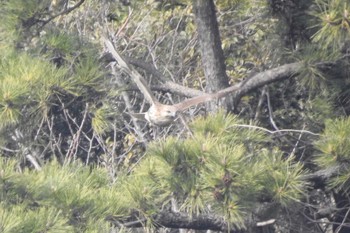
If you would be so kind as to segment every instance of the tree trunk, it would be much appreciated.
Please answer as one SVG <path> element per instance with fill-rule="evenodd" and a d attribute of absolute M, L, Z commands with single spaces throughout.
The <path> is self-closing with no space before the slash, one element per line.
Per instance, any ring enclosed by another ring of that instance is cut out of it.
<path fill-rule="evenodd" d="M 195 22 L 196 22 L 201 54 L 202 64 L 207 83 L 206 88 L 206 92 L 215 92 L 229 86 L 228 78 L 226 74 L 226 70 L 225 59 L 223 53 L 218 25 L 216 16 L 215 7 L 213 0 L 193 0 L 193 9 L 195 16 Z"/>

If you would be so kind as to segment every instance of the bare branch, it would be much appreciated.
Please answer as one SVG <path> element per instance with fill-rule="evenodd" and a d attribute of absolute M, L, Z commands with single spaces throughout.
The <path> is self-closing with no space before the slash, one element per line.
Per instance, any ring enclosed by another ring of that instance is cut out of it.
<path fill-rule="evenodd" d="M 59 16 L 67 14 L 71 12 L 82 5 L 85 1 L 86 0 L 81 0 L 73 6 L 64 10 L 65 11 L 59 12 L 60 13 L 54 15 L 48 19 L 43 21 L 42 20 L 43 24 L 42 26 L 43 26 Z"/>
<path fill-rule="evenodd" d="M 346 213 L 344 217 L 342 222 L 341 223 L 337 228 L 335 232 L 335 233 L 339 233 L 341 230 L 344 225 L 345 227 L 345 222 L 347 219 L 350 212 L 350 208 L 349 208 Z"/>
<path fill-rule="evenodd" d="M 300 62 L 295 63 L 286 64 L 278 67 L 261 72 L 254 75 L 242 81 L 242 82 L 221 90 L 216 93 L 218 99 L 219 98 L 231 93 L 235 92 L 238 99 L 249 92 L 258 88 L 276 81 L 280 81 L 289 78 L 294 77 L 299 74 L 304 64 Z M 152 65 L 134 58 L 123 56 L 122 58 L 126 60 L 127 62 L 145 70 L 150 74 L 154 76 L 163 83 L 153 87 L 152 89 L 166 91 L 180 95 L 188 97 L 194 97 L 206 94 L 199 90 L 191 88 L 185 87 L 174 82 L 168 80 Z M 323 63 L 318 65 L 325 65 Z"/>
<path fill-rule="evenodd" d="M 204 214 L 196 216 L 190 216 L 186 213 L 169 211 L 162 211 L 159 213 L 154 215 L 153 218 L 155 224 L 160 227 L 173 228 L 191 229 L 198 230 L 210 230 L 227 232 L 236 233 L 242 233 L 243 231 L 236 229 L 231 226 L 222 218 L 217 216 L 209 215 Z M 146 224 L 147 220 L 144 218 L 140 219 L 136 218 L 124 223 L 117 220 L 111 216 L 106 219 L 116 224 L 129 228 L 135 228 L 142 227 Z"/>
<path fill-rule="evenodd" d="M 152 217 L 154 225 L 160 227 L 181 229 L 204 230 L 210 230 L 224 232 L 239 233 L 248 232 L 245 230 L 234 227 L 234 225 L 228 223 L 224 218 L 214 215 L 206 214 L 202 214 L 194 216 L 191 216 L 186 213 L 167 210 L 169 211 L 162 211 L 156 214 Z M 118 220 L 118 219 L 112 216 L 108 216 L 106 219 L 110 221 L 119 226 L 129 228 L 133 228 L 144 227 L 147 223 L 147 218 L 133 217 L 127 221 Z M 257 222 L 247 222 L 252 229 L 256 229 L 258 227 L 263 227 L 269 225 L 275 224 L 276 219 L 269 219 L 269 220 Z"/>

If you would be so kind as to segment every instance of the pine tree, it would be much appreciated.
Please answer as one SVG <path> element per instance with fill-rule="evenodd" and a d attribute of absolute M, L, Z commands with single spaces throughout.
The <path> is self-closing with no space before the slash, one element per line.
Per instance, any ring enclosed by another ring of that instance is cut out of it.
<path fill-rule="evenodd" d="M 348 168 L 349 60 L 349 3 L 343 0 L 316 0 L 222 1 L 202 0 L 99 1 L 0 0 L 1 21 L 0 26 L 0 112 L 1 184 L 0 231 L 9 232 L 83 232 L 128 231 L 132 228 L 142 227 L 149 232 L 161 227 L 222 230 L 236 232 L 347 232 L 349 228 Z M 145 77 L 157 98 L 163 103 L 170 104 L 230 85 L 244 84 L 223 104 L 218 104 L 225 109 L 211 115 L 205 112 L 213 106 L 199 106 L 184 113 L 183 119 L 165 128 L 155 127 L 134 118 L 135 113 L 144 112 L 149 107 L 129 77 L 114 65 L 111 57 L 104 49 L 100 38 L 108 36 L 124 59 Z M 203 44 L 209 44 L 212 31 L 216 39 L 212 51 L 220 51 L 216 57 Z M 212 13 L 207 25 L 203 20 L 209 6 Z"/>

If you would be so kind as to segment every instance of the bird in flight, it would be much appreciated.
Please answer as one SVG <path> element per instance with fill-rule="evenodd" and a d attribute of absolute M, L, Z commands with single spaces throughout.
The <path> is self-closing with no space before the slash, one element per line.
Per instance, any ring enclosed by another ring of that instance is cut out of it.
<path fill-rule="evenodd" d="M 222 90 L 215 93 L 205 94 L 188 99 L 176 104 L 170 105 L 163 104 L 158 101 L 152 93 L 145 80 L 137 70 L 127 64 L 118 53 L 110 40 L 104 38 L 104 42 L 108 50 L 116 61 L 122 70 L 131 77 L 136 84 L 138 88 L 142 93 L 151 106 L 145 114 L 144 117 L 147 121 L 154 125 L 160 126 L 164 126 L 168 125 L 174 121 L 178 114 L 192 106 L 209 101 L 221 98 L 240 88 L 245 82 L 244 82 L 238 86 L 233 86 Z"/>

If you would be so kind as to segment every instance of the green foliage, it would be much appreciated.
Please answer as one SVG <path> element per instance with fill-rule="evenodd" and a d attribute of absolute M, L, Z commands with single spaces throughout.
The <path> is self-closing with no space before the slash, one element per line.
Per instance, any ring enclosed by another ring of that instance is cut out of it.
<path fill-rule="evenodd" d="M 53 130 L 59 133 L 68 129 L 62 126 L 62 121 L 69 123 L 69 119 L 75 117 L 73 129 L 84 120 L 81 112 L 84 108 L 92 114 L 87 114 L 86 124 L 89 129 L 93 128 L 99 134 L 106 133 L 110 128 L 113 117 L 111 110 L 107 108 L 107 103 L 102 106 L 101 101 L 112 87 L 107 85 L 103 80 L 105 76 L 100 67 L 96 58 L 96 54 L 93 49 L 89 48 L 86 51 L 77 53 L 69 64 L 70 54 L 67 54 L 66 60 L 67 64 L 63 62 L 59 67 L 41 58 L 32 56 L 27 53 L 3 49 L 4 55 L 0 61 L 0 130 L 4 131 L 13 129 L 19 126 L 28 132 L 35 131 L 33 134 L 29 133 L 24 136 L 35 135 L 40 136 L 40 140 L 46 141 L 48 136 L 53 134 Z M 41 129 L 46 130 L 47 133 L 39 135 Z M 8 137 L 4 139 L 5 143 L 12 140 Z M 48 134 L 47 129 L 52 132 Z M 54 122 L 52 116 L 55 115 Z M 42 128 L 38 127 L 39 124 Z"/>
<path fill-rule="evenodd" d="M 23 53 L 20 54 L 10 54 L 2 59 L 0 65 L 2 69 L 0 76 L 1 83 L 0 90 L 0 120 L 2 128 L 19 122 L 21 118 L 25 117 L 32 113 L 40 111 L 40 118 L 47 115 L 51 106 L 57 103 L 51 102 L 55 99 L 51 97 L 60 92 L 67 92 L 77 96 L 84 96 L 87 98 L 92 98 L 91 94 L 91 90 L 101 91 L 102 86 L 99 81 L 103 75 L 96 64 L 96 60 L 90 56 L 83 57 L 76 66 L 72 74 L 68 77 L 68 70 L 64 68 L 57 68 L 51 64 Z"/>
<path fill-rule="evenodd" d="M 242 142 L 247 148 L 251 149 L 259 147 L 259 143 L 266 143 L 270 140 L 265 134 L 260 131 L 253 130 L 248 128 L 240 127 L 241 120 L 239 120 L 237 116 L 225 114 L 223 111 L 220 111 L 208 118 L 204 117 L 199 117 L 190 125 L 194 130 L 196 136 L 205 138 L 211 135 L 216 135 L 224 143 L 230 144 L 236 141 Z"/>
<path fill-rule="evenodd" d="M 34 0 L 32 1 L 20 0 L 18 1 L 1 1 L 0 6 L 0 11 L 2 16 L 0 29 L 0 34 L 3 39 L 1 42 L 2 46 L 7 43 L 13 43 L 13 40 L 17 40 L 19 37 L 23 37 L 23 31 L 27 30 L 34 25 L 38 23 L 39 19 L 43 19 L 48 14 L 47 10 L 50 5 L 51 1 L 49 0 Z"/>
<path fill-rule="evenodd" d="M 282 53 L 282 46 L 275 32 L 278 30 L 277 25 L 278 22 L 272 18 L 264 17 L 259 17 L 259 15 L 267 14 L 269 10 L 267 1 L 243 0 L 245 1 L 217 1 L 217 5 L 218 11 L 222 11 L 222 16 L 218 18 L 219 23 L 222 26 L 220 32 L 222 36 L 222 45 L 225 55 L 226 53 L 227 74 L 231 77 L 231 81 L 234 83 L 248 76 L 251 70 L 257 70 L 261 67 L 268 67 L 276 63 L 276 55 Z M 237 23 L 242 21 L 243 18 L 243 24 Z"/>
<path fill-rule="evenodd" d="M 263 189 L 278 203 L 284 206 L 288 206 L 294 202 L 302 199 L 305 194 L 305 189 L 307 186 L 307 184 L 303 178 L 306 173 L 302 164 L 294 161 L 296 159 L 292 156 L 284 159 L 280 151 L 269 152 L 266 150 L 262 150 L 261 156 L 265 158 L 259 161 L 256 169 L 263 170 L 261 182 Z"/>
<path fill-rule="evenodd" d="M 315 144 L 317 148 L 321 153 L 315 158 L 315 162 L 323 169 L 329 173 L 331 173 L 335 170 L 337 171 L 334 176 L 330 178 L 329 187 L 338 189 L 348 191 L 350 186 L 350 170 L 348 165 L 350 161 L 350 118 L 342 118 L 340 119 L 330 120 L 326 121 L 325 129 L 321 137 Z"/>
<path fill-rule="evenodd" d="M 312 90 L 319 90 L 320 86 L 321 88 L 325 88 L 326 84 L 326 78 L 324 74 L 320 71 L 311 63 L 305 63 L 304 68 L 301 75 L 302 79 L 301 78 L 301 83 L 302 85 L 306 85 Z"/>
<path fill-rule="evenodd" d="M 14 161 L 1 159 L 0 164 L 2 169 L 0 190 L 2 194 L 1 198 L 2 202 L 0 209 L 1 228 L 3 232 L 73 232 L 74 229 L 79 232 L 98 232 L 98 229 L 107 229 L 109 225 L 104 218 L 108 216 L 124 216 L 132 206 L 128 200 L 128 197 L 121 195 L 116 186 L 110 186 L 107 174 L 105 169 L 96 167 L 91 169 L 80 164 L 69 164 L 61 166 L 55 162 L 46 165 L 42 171 L 38 172 L 27 170 L 23 173 L 14 172 Z M 95 226 L 97 221 L 101 225 Z"/>
<path fill-rule="evenodd" d="M 65 54 L 69 54 L 73 51 L 74 48 L 78 48 L 79 46 L 79 42 L 80 38 L 77 37 L 68 33 L 64 33 L 57 31 L 49 31 L 48 30 L 47 35 L 44 36 L 43 41 L 49 49 L 51 49 L 56 53 Z"/>
<path fill-rule="evenodd" d="M 97 134 L 103 134 L 112 128 L 112 123 L 110 120 L 115 113 L 112 111 L 110 106 L 104 105 L 103 106 L 92 111 L 93 115 L 92 120 L 92 127 Z"/>
<path fill-rule="evenodd" d="M 73 232 L 73 227 L 67 224 L 67 219 L 62 216 L 62 212 L 54 208 L 39 208 L 35 211 L 27 211 L 23 213 L 21 206 L 17 206 L 12 208 L 6 209 L 0 209 L 4 212 L 0 212 L 1 217 L 5 220 L 2 227 L 3 231 L 1 232 L 19 232 L 23 233 L 28 232 L 42 232 L 42 231 L 55 233 L 56 232 Z M 11 222 L 15 219 L 16 223 Z"/>
<path fill-rule="evenodd" d="M 313 40 L 318 43 L 322 44 L 323 49 L 329 49 L 338 50 L 342 47 L 345 40 L 349 38 L 350 32 L 350 16 L 349 14 L 350 10 L 348 1 L 338 0 L 315 0 L 318 8 L 314 14 L 319 20 L 319 30 L 314 34 Z"/>
<path fill-rule="evenodd" d="M 276 211 L 292 206 L 308 194 L 308 185 L 303 179 L 305 173 L 304 168 L 297 158 L 310 158 L 312 154 L 311 139 L 304 134 L 272 138 L 259 130 L 251 128 L 237 117 L 220 112 L 207 118 L 201 117 L 190 124 L 194 137 L 184 138 L 169 137 L 159 142 L 152 142 L 145 157 L 139 160 L 146 144 L 139 145 L 135 138 L 128 143 L 125 135 L 134 135 L 134 128 L 122 123 L 129 121 L 128 117 L 119 122 L 117 117 L 124 117 L 116 112 L 125 107 L 114 81 L 104 72 L 108 69 L 98 57 L 101 53 L 98 43 L 100 36 L 108 32 L 122 53 L 154 65 L 165 77 L 188 86 L 203 88 L 205 83 L 198 50 L 198 38 L 190 0 L 131 1 L 129 6 L 122 1 L 87 1 L 70 13 L 48 20 L 63 9 L 63 0 L 54 7 L 49 0 L 9 0 L 0 2 L 1 23 L 0 28 L 0 126 L 3 149 L 7 156 L 21 158 L 20 165 L 11 160 L 0 161 L 0 231 L 19 232 L 109 232 L 111 225 L 106 219 L 129 220 L 130 215 L 148 219 L 151 225 L 153 214 L 170 206 L 175 199 L 179 209 L 192 215 L 207 213 L 222 216 L 236 226 L 243 227 L 246 220 L 263 202 L 276 206 Z M 228 74 L 233 84 L 245 77 L 252 70 L 263 71 L 297 59 L 305 64 L 302 74 L 303 79 L 296 78 L 270 86 L 267 91 L 271 101 L 267 106 L 265 95 L 253 90 L 237 108 L 242 118 L 252 119 L 270 130 L 272 119 L 280 129 L 295 128 L 320 129 L 326 120 L 344 110 L 333 104 L 338 95 L 333 77 L 339 80 L 348 75 L 346 71 L 333 73 L 328 71 L 333 67 L 318 68 L 325 61 L 337 61 L 347 51 L 346 42 L 349 37 L 349 2 L 342 0 L 325 0 L 293 1 L 221 0 L 215 1 Z M 348 189 L 350 177 L 347 120 L 327 121 L 325 132 L 316 144 L 321 154 L 314 160 L 320 168 L 332 174 L 336 170 L 336 175 L 330 178 L 329 189 Z M 103 153 L 109 173 L 99 167 L 86 168 L 79 164 L 61 165 L 54 162 L 44 165 L 42 171 L 16 170 L 28 164 L 28 152 L 41 166 L 49 158 L 56 156 L 62 162 L 79 158 L 89 163 L 99 162 Z M 130 154 L 134 158 L 129 160 L 131 168 L 126 175 L 117 168 L 128 159 Z M 336 63 L 340 70 L 346 70 L 347 63 Z M 139 98 L 131 101 L 139 111 Z M 142 133 L 150 133 L 142 128 Z"/>
<path fill-rule="evenodd" d="M 103 82 L 101 82 L 104 73 L 103 73 L 98 65 L 98 62 L 95 55 L 90 52 L 86 52 L 86 54 L 83 54 L 81 60 L 77 62 L 76 66 L 74 68 L 74 73 L 67 81 L 68 83 L 66 89 L 71 92 L 78 96 L 88 96 L 92 94 L 90 90 L 94 90 L 95 92 L 106 91 L 103 87 Z"/>
<path fill-rule="evenodd" d="M 39 104 L 49 97 L 44 95 L 49 91 L 49 88 L 55 84 L 59 85 L 62 78 L 62 70 L 54 68 L 51 64 L 48 64 L 38 59 L 33 58 L 26 54 L 15 54 L 12 52 L 2 58 L 0 63 L 1 69 L 0 78 L 1 82 L 0 91 L 0 127 L 2 128 L 15 123 L 19 122 L 20 118 L 26 113 L 23 110 L 24 106 L 36 103 L 38 104 L 33 109 L 42 107 Z"/>
<path fill-rule="evenodd" d="M 293 158 L 284 158 L 279 150 L 270 151 L 262 148 L 267 136 L 263 137 L 261 133 L 251 128 L 238 128 L 243 123 L 232 116 L 220 113 L 206 119 L 200 118 L 193 123 L 194 134 L 193 138 L 183 139 L 168 138 L 163 142 L 153 143 L 148 150 L 148 158 L 142 161 L 139 166 L 134 169 L 134 176 L 143 177 L 143 183 L 131 182 L 142 186 L 139 191 L 150 189 L 157 190 L 152 203 L 169 203 L 172 196 L 179 201 L 180 209 L 195 215 L 204 212 L 212 212 L 223 216 L 230 222 L 239 227 L 243 227 L 246 214 L 262 199 L 270 199 L 283 206 L 288 206 L 301 199 L 303 195 L 303 189 L 307 185 L 303 179 L 305 173 L 301 164 L 293 162 Z M 253 151 L 249 148 L 255 143 Z"/>
<path fill-rule="evenodd" d="M 323 95 L 319 93 L 319 95 L 314 98 L 309 100 L 306 104 L 307 112 L 307 117 L 311 120 L 309 121 L 314 122 L 313 126 L 315 129 L 315 131 L 319 131 L 318 127 L 324 127 L 324 119 L 330 119 L 336 116 L 336 114 L 334 106 L 334 96 L 327 94 Z M 319 123 L 319 125 L 316 124 Z"/>
<path fill-rule="evenodd" d="M 207 212 L 223 216 L 235 227 L 244 227 L 245 219 L 258 203 L 270 200 L 282 206 L 288 207 L 302 198 L 306 184 L 303 178 L 304 174 L 301 164 L 294 162 L 292 157 L 284 159 L 279 149 L 269 150 L 264 148 L 266 140 L 258 130 L 247 127 L 241 127 L 243 122 L 232 116 L 219 113 L 205 120 L 201 118 L 194 122 L 194 136 L 186 139 L 178 139 L 170 137 L 163 141 L 152 143 L 145 158 L 136 166 L 131 174 L 118 176 L 114 184 L 110 183 L 106 169 L 101 167 L 88 168 L 78 163 L 61 165 L 55 162 L 45 165 L 41 171 L 34 171 L 26 169 L 21 173 L 15 171 L 15 161 L 4 159 L 0 160 L 2 201 L 1 209 L 1 227 L 9 232 L 67 232 L 76 231 L 97 232 L 106 230 L 109 226 L 105 219 L 125 219 L 135 211 L 149 220 L 147 224 L 152 224 L 152 216 L 165 207 L 171 204 L 173 198 L 177 201 L 179 209 L 194 215 Z M 250 146 L 255 143 L 254 151 Z M 94 226 L 97 221 L 100 227 Z M 247 144 L 248 139 L 252 144 Z M 219 120 L 220 124 L 214 123 Z"/>

